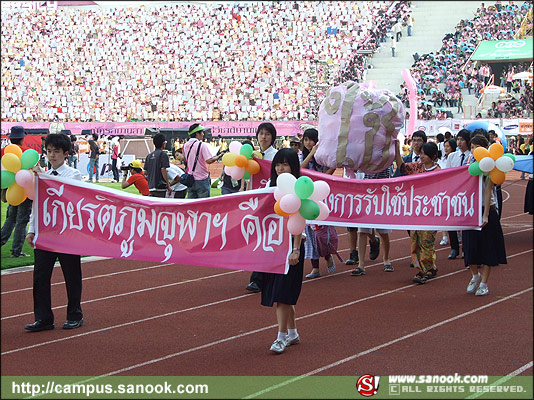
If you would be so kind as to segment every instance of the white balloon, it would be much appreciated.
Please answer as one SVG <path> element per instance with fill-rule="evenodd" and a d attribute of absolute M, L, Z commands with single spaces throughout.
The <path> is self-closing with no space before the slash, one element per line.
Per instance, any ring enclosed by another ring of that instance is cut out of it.
<path fill-rule="evenodd" d="M 283 173 L 277 177 L 277 186 L 282 194 L 295 194 L 294 188 L 296 180 L 297 180 L 292 174 L 288 173 Z"/>
<path fill-rule="evenodd" d="M 484 172 L 490 172 L 495 166 L 495 161 L 490 157 L 485 157 L 480 160 L 479 165 L 480 169 Z"/>
<path fill-rule="evenodd" d="M 240 142 L 236 141 L 232 141 L 229 145 L 229 151 L 233 153 L 240 154 L 240 150 L 242 146 L 242 145 Z"/>
<path fill-rule="evenodd" d="M 514 162 L 510 157 L 502 156 L 496 160 L 495 165 L 498 169 L 505 173 L 510 171 L 513 169 L 514 163 Z"/>
<path fill-rule="evenodd" d="M 314 181 L 314 190 L 313 194 L 308 198 L 312 200 L 318 202 L 323 200 L 329 195 L 330 191 L 330 187 L 327 182 L 320 180 L 318 181 Z"/>

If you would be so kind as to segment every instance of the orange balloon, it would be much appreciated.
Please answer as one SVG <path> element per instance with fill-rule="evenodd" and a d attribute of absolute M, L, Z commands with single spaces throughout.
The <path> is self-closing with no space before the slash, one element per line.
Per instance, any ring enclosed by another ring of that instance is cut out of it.
<path fill-rule="evenodd" d="M 19 158 L 22 156 L 22 150 L 18 145 L 14 144 L 8 144 L 4 149 L 4 154 L 11 153 L 15 155 Z"/>
<path fill-rule="evenodd" d="M 493 143 L 489 148 L 489 153 L 492 158 L 496 161 L 499 158 L 504 154 L 504 149 L 501 143 Z"/>
<path fill-rule="evenodd" d="M 6 198 L 9 204 L 13 206 L 17 206 L 26 200 L 27 195 L 26 197 L 25 189 L 17 184 L 18 183 L 14 183 L 9 187 L 7 189 L 6 194 Z"/>
<path fill-rule="evenodd" d="M 490 155 L 489 150 L 483 147 L 478 147 L 474 150 L 473 155 L 476 160 L 480 162 L 480 160 L 486 157 L 489 157 Z"/>
<path fill-rule="evenodd" d="M 494 184 L 498 185 L 502 184 L 505 180 L 506 177 L 504 172 L 495 167 L 490 173 L 490 178 Z"/>
<path fill-rule="evenodd" d="M 274 208 L 274 210 L 276 214 L 283 217 L 291 215 L 292 214 L 286 213 L 281 209 L 280 204 L 280 200 L 279 200 L 275 203 Z"/>
<path fill-rule="evenodd" d="M 247 166 L 245 167 L 247 172 L 252 175 L 256 174 L 260 171 L 260 167 L 259 163 L 251 159 L 249 159 L 247 163 Z"/>
<path fill-rule="evenodd" d="M 243 155 L 239 155 L 235 157 L 235 166 L 243 168 L 247 166 L 247 162 L 248 162 L 247 158 Z"/>

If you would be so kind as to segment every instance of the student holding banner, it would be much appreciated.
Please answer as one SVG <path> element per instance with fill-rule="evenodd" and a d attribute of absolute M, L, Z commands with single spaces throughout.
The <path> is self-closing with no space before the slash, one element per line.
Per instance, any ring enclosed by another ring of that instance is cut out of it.
<path fill-rule="evenodd" d="M 425 284 L 427 280 L 436 276 L 438 270 L 435 264 L 436 257 L 434 244 L 437 231 L 422 231 L 410 230 L 411 254 L 413 264 L 419 271 L 411 281 L 421 284 Z M 438 146 L 433 142 L 426 143 L 421 147 L 420 156 L 420 162 L 415 162 L 405 163 L 401 155 L 399 142 L 396 140 L 396 159 L 397 165 L 402 174 L 406 175 L 436 171 L 440 169 L 438 162 Z"/>
<path fill-rule="evenodd" d="M 257 127 L 256 134 L 256 138 L 258 142 L 260 151 L 264 160 L 273 161 L 277 150 L 273 147 L 276 142 L 277 132 L 273 124 L 269 122 L 264 122 Z M 263 273 L 254 271 L 251 275 L 249 284 L 246 286 L 246 290 L 253 292 L 261 292 L 263 281 Z"/>
<path fill-rule="evenodd" d="M 276 313 L 278 325 L 278 336 L 271 346 L 270 350 L 276 353 L 283 353 L 286 347 L 300 343 L 300 338 L 296 326 L 296 319 L 295 306 L 299 297 L 302 285 L 304 257 L 304 244 L 301 234 L 292 236 L 292 251 L 288 258 L 289 270 L 287 274 L 264 273 L 264 278 L 261 297 L 261 304 L 270 307 L 276 302 Z M 278 176 L 283 173 L 292 173 L 296 178 L 300 178 L 300 166 L 297 153 L 292 148 L 285 148 L 278 151 L 272 161 L 270 186 L 276 186 Z"/>

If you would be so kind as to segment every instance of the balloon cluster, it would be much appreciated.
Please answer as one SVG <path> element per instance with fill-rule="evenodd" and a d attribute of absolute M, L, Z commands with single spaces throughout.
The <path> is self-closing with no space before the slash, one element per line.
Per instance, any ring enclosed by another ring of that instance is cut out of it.
<path fill-rule="evenodd" d="M 494 143 L 487 149 L 483 147 L 478 147 L 474 150 L 473 155 L 476 161 L 469 166 L 468 171 L 473 176 L 477 176 L 482 174 L 489 175 L 493 183 L 497 185 L 502 184 L 505 180 L 505 173 L 512 170 L 515 162 L 515 155 L 508 153 L 504 154 L 504 147 L 499 143 Z"/>
<path fill-rule="evenodd" d="M 6 196 L 8 203 L 13 206 L 17 206 L 29 198 L 33 200 L 34 196 L 34 173 L 28 170 L 36 165 L 39 160 L 39 153 L 33 149 L 29 149 L 23 152 L 19 146 L 14 144 L 6 145 L 1 161 L 3 169 L 1 171 L 1 189 L 7 189 Z"/>
<path fill-rule="evenodd" d="M 258 162 L 252 159 L 254 151 L 253 147 L 249 144 L 242 145 L 240 142 L 234 141 L 229 144 L 229 151 L 223 156 L 222 161 L 225 166 L 224 171 L 226 175 L 230 176 L 235 180 L 239 180 L 243 178 L 249 179 L 251 175 L 257 174 L 260 170 L 260 166 Z"/>
<path fill-rule="evenodd" d="M 277 181 L 277 186 L 274 193 L 276 201 L 274 211 L 281 216 L 289 216 L 287 227 L 289 232 L 294 235 L 300 234 L 305 230 L 306 220 L 324 220 L 328 217 L 330 212 L 323 200 L 327 197 L 330 192 L 330 186 L 324 181 L 313 181 L 308 177 L 302 176 L 297 179 L 290 173 L 283 173 L 278 176 Z"/>

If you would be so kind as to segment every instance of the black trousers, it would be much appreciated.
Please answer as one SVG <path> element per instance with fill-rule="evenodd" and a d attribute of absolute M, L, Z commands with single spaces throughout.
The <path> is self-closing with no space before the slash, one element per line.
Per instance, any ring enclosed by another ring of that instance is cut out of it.
<path fill-rule="evenodd" d="M 114 179 L 114 180 L 118 181 L 119 179 L 119 171 L 117 167 L 117 159 L 112 159 L 112 171 Z"/>
<path fill-rule="evenodd" d="M 54 323 L 54 316 L 51 305 L 51 278 L 56 260 L 59 259 L 65 282 L 67 291 L 68 302 L 67 309 L 67 320 L 79 321 L 83 316 L 81 306 L 82 281 L 81 264 L 81 259 L 80 255 L 74 255 L 35 249 L 34 253 L 35 257 L 35 262 L 33 276 L 33 287 L 34 307 L 35 321 L 40 320 L 46 323 Z"/>

